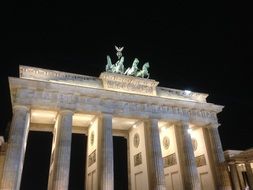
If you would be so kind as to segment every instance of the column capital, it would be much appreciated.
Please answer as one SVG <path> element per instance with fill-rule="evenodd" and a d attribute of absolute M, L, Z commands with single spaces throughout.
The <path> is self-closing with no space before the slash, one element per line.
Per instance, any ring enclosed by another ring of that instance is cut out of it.
<path fill-rule="evenodd" d="M 114 114 L 110 112 L 101 112 L 101 115 L 106 116 L 112 116 Z"/>
<path fill-rule="evenodd" d="M 217 128 L 222 124 L 218 123 L 210 123 L 205 126 L 207 128 Z"/>
<path fill-rule="evenodd" d="M 158 124 L 159 119 L 157 118 L 152 117 L 148 119 L 150 122 L 157 122 Z"/>
<path fill-rule="evenodd" d="M 102 119 L 111 120 L 112 123 L 113 115 L 114 114 L 106 112 L 102 112 L 97 116 Z M 111 125 L 112 125 L 112 124 L 111 123 Z"/>
<path fill-rule="evenodd" d="M 189 125 L 190 123 L 190 121 L 188 120 L 182 120 L 178 121 L 178 124 L 185 125 Z"/>
<path fill-rule="evenodd" d="M 234 161 L 230 161 L 229 160 L 228 165 L 235 165 L 238 164 Z"/>
<path fill-rule="evenodd" d="M 66 110 L 62 109 L 64 110 L 59 110 L 59 112 L 58 113 L 62 115 L 73 115 L 74 113 L 74 111 L 70 110 Z"/>
<path fill-rule="evenodd" d="M 12 107 L 13 111 L 15 110 L 19 110 L 30 111 L 30 106 L 22 105 L 15 105 Z"/>

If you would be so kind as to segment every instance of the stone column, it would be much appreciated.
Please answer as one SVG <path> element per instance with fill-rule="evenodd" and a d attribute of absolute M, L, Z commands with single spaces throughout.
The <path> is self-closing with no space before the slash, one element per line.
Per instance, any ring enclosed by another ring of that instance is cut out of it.
<path fill-rule="evenodd" d="M 222 190 L 226 190 L 231 189 L 231 186 L 229 176 L 228 174 L 223 151 L 218 130 L 218 125 L 215 125 L 211 124 L 213 125 L 208 126 L 207 130 L 208 132 L 210 142 L 210 146 L 213 157 L 213 162 L 215 167 L 216 185 L 216 189 Z"/>
<path fill-rule="evenodd" d="M 151 189 L 158 190 L 166 190 L 164 173 L 163 162 L 162 154 L 161 149 L 158 124 L 158 119 L 151 119 L 150 124 L 150 131 L 151 149 L 151 157 L 152 155 L 151 162 L 151 166 L 153 170 L 153 175 L 151 175 L 151 179 L 153 187 L 151 187 Z"/>
<path fill-rule="evenodd" d="M 247 177 L 248 178 L 250 190 L 253 190 L 253 173 L 251 167 L 251 163 L 250 162 L 246 162 L 245 164 Z"/>
<path fill-rule="evenodd" d="M 54 132 L 54 143 L 53 141 L 54 148 L 52 152 L 51 159 L 51 166 L 50 170 L 52 170 L 52 174 L 51 172 L 49 176 L 48 189 L 51 190 L 68 190 L 69 175 L 70 165 L 71 147 L 72 129 L 72 120 L 73 112 L 68 110 L 64 110 L 59 113 L 57 120 L 56 126 L 56 128 Z"/>
<path fill-rule="evenodd" d="M 241 189 L 240 186 L 239 178 L 237 168 L 236 163 L 232 162 L 230 163 L 229 164 L 230 171 L 232 182 L 233 190 L 239 190 Z"/>
<path fill-rule="evenodd" d="M 20 185 L 22 173 L 23 165 L 25 154 L 27 139 L 28 134 L 29 130 L 30 115 L 29 110 L 27 107 L 23 106 L 14 106 L 13 109 L 13 116 L 10 131 L 7 150 L 6 152 L 6 156 L 4 165 L 2 178 L 1 185 L 1 190 L 18 190 L 20 189 Z"/>
<path fill-rule="evenodd" d="M 101 188 L 103 190 L 113 190 L 114 188 L 114 178 L 113 159 L 113 146 L 112 127 L 112 115 L 110 114 L 104 113 L 102 116 L 102 134 L 101 132 L 102 144 L 101 148 L 102 153 L 101 168 L 101 183 L 102 181 Z"/>
<path fill-rule="evenodd" d="M 199 178 L 197 169 L 196 164 L 192 142 L 190 134 L 188 133 L 189 125 L 188 123 L 182 122 L 182 123 L 176 126 L 175 125 L 175 130 L 177 145 L 178 146 L 179 158 L 182 172 L 184 189 L 191 190 L 199 190 L 201 189 L 200 184 L 200 180 Z"/>

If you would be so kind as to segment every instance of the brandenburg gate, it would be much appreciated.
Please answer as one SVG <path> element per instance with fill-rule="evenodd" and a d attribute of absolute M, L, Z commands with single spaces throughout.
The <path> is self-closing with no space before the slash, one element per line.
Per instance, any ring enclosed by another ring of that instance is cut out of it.
<path fill-rule="evenodd" d="M 9 77 L 9 84 L 13 111 L 13 115 L 1 183 L 1 190 L 16 190 L 20 188 L 23 164 L 26 150 L 27 138 L 29 131 L 49 131 L 53 133 L 48 185 L 48 190 L 67 190 L 69 179 L 71 144 L 72 133 L 79 133 L 88 135 L 87 145 L 86 178 L 86 190 L 114 190 L 114 164 L 113 136 L 122 136 L 127 139 L 128 153 L 128 172 L 129 190 L 168 190 L 172 189 L 183 190 L 205 190 L 230 189 L 230 183 L 224 163 L 224 157 L 218 129 L 217 113 L 221 112 L 224 107 L 206 102 L 207 94 L 193 92 L 168 88 L 159 87 L 157 81 L 150 79 L 111 72 L 109 66 L 106 72 L 101 73 L 99 78 L 39 68 L 24 66 L 20 66 L 20 78 Z M 107 59 L 110 67 L 110 58 Z"/>

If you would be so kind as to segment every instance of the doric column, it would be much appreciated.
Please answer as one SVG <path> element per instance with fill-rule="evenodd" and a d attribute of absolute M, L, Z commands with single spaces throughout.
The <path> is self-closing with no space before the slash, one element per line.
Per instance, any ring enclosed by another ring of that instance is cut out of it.
<path fill-rule="evenodd" d="M 160 141 L 158 124 L 158 120 L 156 119 L 151 119 L 150 123 L 151 123 L 150 129 L 151 145 L 152 154 L 151 163 L 153 167 L 154 173 L 154 175 L 152 175 L 152 179 L 153 185 L 154 185 L 152 189 L 157 190 L 164 190 L 166 189 L 165 184 L 164 170 L 163 165 L 163 161 L 162 157 Z"/>
<path fill-rule="evenodd" d="M 72 129 L 72 120 L 73 112 L 68 110 L 64 110 L 59 113 L 56 123 L 54 133 L 54 137 L 51 158 L 50 174 L 49 176 L 48 189 L 51 190 L 68 190 L 69 175 L 70 165 L 71 147 Z"/>
<path fill-rule="evenodd" d="M 102 141 L 101 151 L 102 151 L 101 170 L 101 178 L 102 182 L 101 189 L 104 190 L 113 190 L 114 188 L 114 179 L 113 160 L 113 146 L 112 127 L 112 115 L 110 114 L 104 113 L 102 116 Z"/>
<path fill-rule="evenodd" d="M 27 137 L 29 129 L 30 115 L 29 110 L 27 107 L 23 106 L 15 106 L 13 109 L 13 116 L 10 131 L 7 150 L 6 155 L 3 171 L 3 174 L 1 184 L 1 190 L 19 190 L 20 186 L 21 179 L 24 159 L 25 155 Z"/>
<path fill-rule="evenodd" d="M 216 184 L 216 189 L 221 190 L 226 190 L 231 189 L 231 186 L 229 177 L 226 166 L 225 159 L 219 134 L 218 129 L 218 123 L 217 125 L 211 124 L 213 125 L 208 126 L 207 130 L 208 130 L 209 137 L 212 155 L 213 155 L 213 160 L 215 168 Z"/>
<path fill-rule="evenodd" d="M 232 181 L 233 190 L 239 190 L 241 189 L 240 186 L 239 178 L 236 164 L 235 162 L 230 162 L 232 163 L 229 163 L 230 172 Z"/>
<path fill-rule="evenodd" d="M 246 169 L 246 173 L 248 178 L 250 190 L 253 190 L 253 174 L 251 166 L 251 163 L 250 162 L 246 162 L 245 165 Z"/>
<path fill-rule="evenodd" d="M 177 125 L 175 128 L 176 139 L 178 148 L 179 156 L 180 163 L 182 172 L 184 188 L 186 190 L 199 190 L 201 189 L 200 185 L 200 181 L 198 175 L 193 148 L 190 134 L 188 133 L 189 125 L 188 123 L 182 122 L 183 123 Z"/>

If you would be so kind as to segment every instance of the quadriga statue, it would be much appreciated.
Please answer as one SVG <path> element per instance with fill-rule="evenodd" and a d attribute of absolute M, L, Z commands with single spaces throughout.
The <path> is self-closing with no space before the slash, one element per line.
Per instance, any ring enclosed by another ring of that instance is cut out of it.
<path fill-rule="evenodd" d="M 134 60 L 131 69 L 129 66 L 128 68 L 125 72 L 124 74 L 127 75 L 132 76 L 136 76 L 138 69 L 138 65 L 139 61 L 136 57 Z"/>
<path fill-rule="evenodd" d="M 124 63 L 124 58 L 123 56 L 114 64 L 113 65 L 110 57 L 110 56 L 107 55 L 107 59 L 106 72 L 118 73 L 119 74 L 124 74 L 124 68 L 123 61 Z"/>
<path fill-rule="evenodd" d="M 148 61 L 147 63 L 144 64 L 142 68 L 142 70 L 138 71 L 136 75 L 137 77 L 148 78 L 150 77 L 148 76 L 150 76 L 148 71 L 149 65 Z"/>
<path fill-rule="evenodd" d="M 149 76 L 150 76 L 148 71 L 149 65 L 148 61 L 144 64 L 141 70 L 138 69 L 139 60 L 136 57 L 134 60 L 131 67 L 128 67 L 126 71 L 124 69 L 124 56 L 122 56 L 122 49 L 123 51 L 124 47 L 119 47 L 115 46 L 116 51 L 117 49 L 117 54 L 116 54 L 118 58 L 117 62 L 114 64 L 113 64 L 109 55 L 107 55 L 107 59 L 106 72 L 129 75 L 130 76 L 134 76 L 144 78 L 149 78 Z"/>

